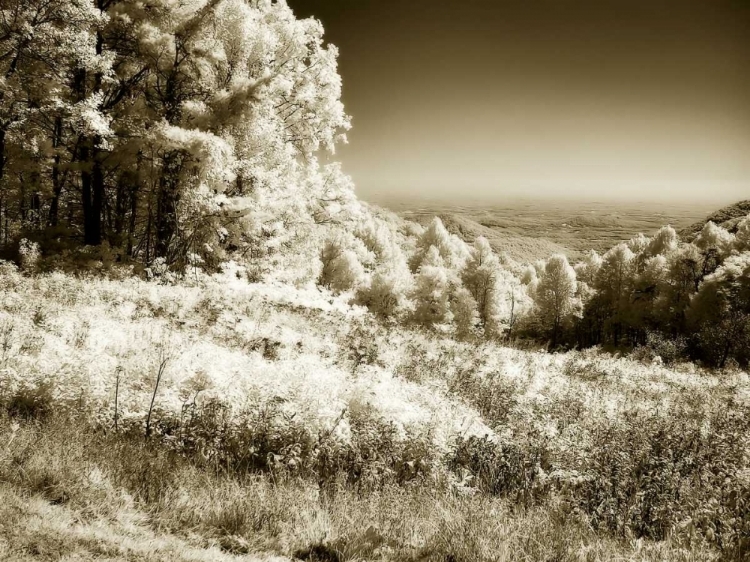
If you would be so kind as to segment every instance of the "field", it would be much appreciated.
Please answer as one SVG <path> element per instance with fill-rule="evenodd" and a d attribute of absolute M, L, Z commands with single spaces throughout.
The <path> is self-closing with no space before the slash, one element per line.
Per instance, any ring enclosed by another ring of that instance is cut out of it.
<path fill-rule="evenodd" d="M 450 230 L 459 233 L 468 241 L 479 235 L 485 236 L 497 251 L 504 251 L 519 262 L 546 258 L 553 253 L 561 252 L 574 259 L 590 249 L 602 252 L 638 233 L 652 234 L 664 225 L 670 224 L 678 231 L 700 221 L 717 208 L 717 203 L 661 203 L 589 202 L 513 199 L 501 204 L 465 204 L 449 202 L 442 204 L 427 204 L 417 201 L 388 200 L 380 202 L 408 219 L 424 223 L 439 215 Z"/>
<path fill-rule="evenodd" d="M 750 547 L 750 381 L 744 372 L 712 373 L 686 363 L 668 366 L 634 358 L 613 357 L 596 351 L 559 353 L 459 342 L 428 331 L 374 324 L 366 311 L 319 290 L 247 283 L 228 272 L 167 285 L 133 279 L 78 278 L 58 273 L 28 277 L 3 264 L 0 300 L 0 406 L 0 558 L 7 560 L 247 560 L 282 559 L 325 560 L 476 561 L 747 560 Z"/>

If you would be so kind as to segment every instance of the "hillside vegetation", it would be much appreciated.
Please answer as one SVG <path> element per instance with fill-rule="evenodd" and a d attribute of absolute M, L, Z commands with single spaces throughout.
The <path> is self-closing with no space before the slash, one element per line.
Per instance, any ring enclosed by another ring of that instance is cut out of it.
<path fill-rule="evenodd" d="M 750 212 L 750 200 L 745 200 L 723 208 L 709 215 L 705 220 L 699 221 L 680 231 L 681 236 L 691 239 L 698 235 L 708 222 L 712 222 L 732 233 L 736 232 L 740 223 Z"/>
<path fill-rule="evenodd" d="M 499 254 L 506 254 L 510 259 L 520 262 L 532 262 L 549 256 L 556 253 L 571 254 L 569 250 L 559 244 L 546 239 L 541 239 L 504 232 L 499 232 L 491 227 L 477 222 L 459 214 L 442 213 L 437 215 L 450 233 L 458 236 L 463 240 L 470 243 L 480 236 L 488 240 L 493 250 Z M 423 214 L 409 213 L 408 218 L 427 227 L 436 215 L 429 213 Z"/>
<path fill-rule="evenodd" d="M 377 327 L 366 311 L 314 289 L 297 289 L 239 281 L 234 271 L 173 286 L 135 280 L 80 279 L 61 274 L 25 277 L 6 264 L 2 271 L 2 458 L 3 504 L 17 524 L 1 526 L 6 559 L 80 555 L 135 559 L 216 559 L 260 551 L 313 560 L 611 560 L 619 557 L 646 560 L 743 559 L 748 551 L 750 380 L 741 372 L 712 375 L 686 363 L 672 368 L 590 352 L 551 353 L 463 343 L 424 331 Z"/>

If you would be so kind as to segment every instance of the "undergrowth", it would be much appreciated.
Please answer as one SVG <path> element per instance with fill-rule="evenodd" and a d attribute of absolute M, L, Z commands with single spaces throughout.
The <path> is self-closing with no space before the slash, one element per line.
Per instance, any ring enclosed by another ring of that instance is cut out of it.
<path fill-rule="evenodd" d="M 6 559 L 50 558 L 39 545 L 58 544 L 51 552 L 90 559 L 118 552 L 122 560 L 170 558 L 161 549 L 138 559 L 141 546 L 122 537 L 149 533 L 184 553 L 184 559 L 216 559 L 265 552 L 307 560 L 495 561 L 516 560 L 750 560 L 750 394 L 745 373 L 710 373 L 679 363 L 669 367 L 613 357 L 596 350 L 550 354 L 457 342 L 414 330 L 380 327 L 361 311 L 305 293 L 277 295 L 271 286 L 245 286 L 228 302 L 217 279 L 195 288 L 159 286 L 135 281 L 82 281 L 59 275 L 31 278 L 7 273 L 0 301 L 0 504 L 12 505 L 13 528 L 0 525 L 0 554 Z M 61 521 L 53 536 L 38 528 L 39 515 Z"/>

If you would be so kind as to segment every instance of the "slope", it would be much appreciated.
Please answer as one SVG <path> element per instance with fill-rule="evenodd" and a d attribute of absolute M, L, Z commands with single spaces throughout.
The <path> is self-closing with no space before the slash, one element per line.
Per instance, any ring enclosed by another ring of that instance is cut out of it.
<path fill-rule="evenodd" d="M 690 364 L 673 367 L 605 355 L 595 350 L 554 354 L 508 348 L 494 342 L 460 341 L 433 332 L 379 324 L 363 310 L 315 288 L 246 283 L 230 268 L 222 275 L 168 283 L 76 277 L 60 274 L 23 276 L 8 264 L 0 264 L 0 481 L 0 506 L 0 557 L 7 559 L 221 560 L 260 551 L 309 560 L 470 560 L 478 562 L 536 560 L 689 560 L 736 559 L 745 539 L 732 530 L 750 524 L 750 415 L 750 393 L 746 374 L 702 372 Z M 635 544 L 621 538 L 636 533 L 651 539 Z"/>
<path fill-rule="evenodd" d="M 495 252 L 507 254 L 514 261 L 525 263 L 548 258 L 551 254 L 560 253 L 575 257 L 577 253 L 564 246 L 543 238 L 538 238 L 505 232 L 483 225 L 469 217 L 454 213 L 442 213 L 438 215 L 449 232 L 457 235 L 469 244 L 477 237 L 481 236 L 486 237 Z M 415 213 L 407 216 L 408 219 L 413 220 L 423 225 L 428 224 L 435 215 L 431 213 Z"/>
<path fill-rule="evenodd" d="M 716 211 L 704 219 L 689 226 L 679 232 L 680 236 L 691 241 L 701 231 L 705 224 L 710 221 L 726 229 L 731 232 L 735 232 L 739 221 L 750 213 L 750 200 L 744 200 L 722 208 Z"/>

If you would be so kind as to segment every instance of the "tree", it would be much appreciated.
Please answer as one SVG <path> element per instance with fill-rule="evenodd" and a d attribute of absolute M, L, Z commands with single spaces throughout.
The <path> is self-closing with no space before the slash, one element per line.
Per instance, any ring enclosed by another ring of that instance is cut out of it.
<path fill-rule="evenodd" d="M 750 251 L 750 215 L 748 215 L 739 222 L 737 226 L 737 230 L 735 234 L 735 249 L 741 253 L 746 251 Z"/>
<path fill-rule="evenodd" d="M 528 287 L 535 286 L 538 281 L 538 276 L 536 268 L 530 265 L 523 269 L 521 275 L 520 280 L 522 284 Z"/>
<path fill-rule="evenodd" d="M 674 336 L 685 331 L 686 323 L 686 311 L 690 303 L 691 298 L 697 291 L 703 275 L 703 256 L 698 248 L 692 244 L 681 244 L 676 250 L 667 255 L 667 270 L 665 286 L 662 290 L 666 315 L 664 326 Z"/>
<path fill-rule="evenodd" d="M 693 243 L 702 251 L 703 259 L 703 263 L 702 276 L 706 276 L 716 270 L 723 261 L 731 252 L 735 243 L 735 236 L 722 227 L 718 226 L 710 220 L 704 226 L 702 230 Z"/>
<path fill-rule="evenodd" d="M 356 237 L 360 239 L 368 250 L 371 251 L 378 263 L 384 263 L 393 260 L 400 259 L 402 253 L 400 248 L 393 241 L 391 232 L 385 224 L 380 222 L 376 222 L 372 217 L 368 217 L 368 219 L 361 222 L 356 228 L 354 233 Z"/>
<path fill-rule="evenodd" d="M 477 328 L 479 327 L 479 318 L 477 304 L 469 290 L 464 287 L 460 286 L 450 295 L 450 310 L 452 314 L 455 327 L 455 333 L 460 338 L 467 338 L 476 335 Z"/>
<path fill-rule="evenodd" d="M 52 194 L 53 206 L 64 178 L 60 168 L 66 154 L 62 148 L 67 127 L 79 130 L 94 129 L 108 131 L 108 123 L 101 121 L 93 108 L 98 100 L 88 92 L 76 90 L 81 75 L 88 72 L 107 73 L 110 61 L 97 52 L 96 32 L 107 20 L 91 0 L 4 0 L 0 6 L 0 79 L 2 83 L 0 90 L 0 205 L 3 215 L 3 243 L 8 244 L 9 227 L 14 224 L 17 233 L 28 228 L 41 229 L 47 225 L 43 212 L 44 201 Z"/>
<path fill-rule="evenodd" d="M 483 237 L 478 237 L 469 252 L 469 256 L 461 272 L 461 279 L 465 288 L 469 291 L 477 305 L 480 326 L 485 329 L 492 324 L 492 319 L 495 313 L 498 285 L 498 280 L 500 273 L 500 264 L 498 258 L 494 253 L 487 239 Z"/>
<path fill-rule="evenodd" d="M 412 272 L 417 272 L 431 247 L 435 247 L 447 267 L 454 269 L 459 269 L 462 265 L 467 256 L 468 251 L 464 242 L 449 233 L 439 217 L 435 217 L 417 240 L 417 245 L 415 253 L 412 256 L 409 263 Z"/>
<path fill-rule="evenodd" d="M 523 283 L 501 264 L 499 257 L 495 254 L 486 238 L 478 236 L 469 251 L 469 256 L 460 272 L 461 281 L 476 304 L 478 316 L 478 324 L 486 336 L 492 337 L 511 336 L 517 320 L 530 309 L 531 305 L 528 295 Z M 528 284 L 532 280 L 525 275 Z"/>
<path fill-rule="evenodd" d="M 651 240 L 647 237 L 641 233 L 639 233 L 627 242 L 627 246 L 633 253 L 637 255 L 642 253 L 651 245 Z"/>
<path fill-rule="evenodd" d="M 552 346 L 557 346 L 565 323 L 577 309 L 576 293 L 577 287 L 575 270 L 571 267 L 565 255 L 557 254 L 547 260 L 534 294 L 534 300 L 538 318 L 545 330 L 550 334 Z"/>
<path fill-rule="evenodd" d="M 367 307 L 371 312 L 384 319 L 397 320 L 407 316 L 414 310 L 414 304 L 409 297 L 412 293 L 414 284 L 410 271 L 405 261 L 396 260 L 382 264 L 376 268 L 372 275 L 367 278 L 357 291 L 355 301 L 356 303 Z"/>
<path fill-rule="evenodd" d="M 456 283 L 451 271 L 445 267 L 444 261 L 440 255 L 438 248 L 432 245 L 424 257 L 415 278 L 415 285 L 412 297 L 415 304 L 415 309 L 412 315 L 412 319 L 419 324 L 428 327 L 440 324 L 449 324 L 454 319 L 450 309 L 450 301 L 451 289 Z"/>
<path fill-rule="evenodd" d="M 636 343 L 645 344 L 648 332 L 652 330 L 658 330 L 665 324 L 666 316 L 662 294 L 667 283 L 668 271 L 668 264 L 667 259 L 664 255 L 658 254 L 644 260 L 638 273 L 633 280 L 633 286 L 628 318 L 629 325 L 636 331 L 635 337 Z"/>
<path fill-rule="evenodd" d="M 644 252 L 646 256 L 666 255 L 676 250 L 679 243 L 679 238 L 675 230 L 670 226 L 668 225 L 661 228 L 650 241 Z"/>
<path fill-rule="evenodd" d="M 595 250 L 590 250 L 586 255 L 583 260 L 577 263 L 574 267 L 578 281 L 585 282 L 588 286 L 593 286 L 596 278 L 603 262 L 602 258 Z"/>
<path fill-rule="evenodd" d="M 3 0 L 0 22 L 0 70 L 3 78 L 0 105 L 0 241 L 7 246 L 23 232 L 36 237 L 48 236 L 47 247 L 57 244 L 62 234 L 79 244 L 95 245 L 107 241 L 122 254 L 148 262 L 159 256 L 176 267 L 183 267 L 191 254 L 215 266 L 230 253 L 236 256 L 271 254 L 301 239 L 304 247 L 316 225 L 342 224 L 362 215 L 350 181 L 337 162 L 320 164 L 319 152 L 333 153 L 350 125 L 342 103 L 336 48 L 324 42 L 322 25 L 314 19 L 298 20 L 285 2 L 251 2 L 247 0 L 153 0 L 146 3 L 121 0 Z"/>
<path fill-rule="evenodd" d="M 613 339 L 614 346 L 619 345 L 624 323 L 627 316 L 632 286 L 635 275 L 635 255 L 625 243 L 621 243 L 608 251 L 603 257 L 602 265 L 597 275 L 594 286 L 606 311 L 607 320 Z"/>
<path fill-rule="evenodd" d="M 322 266 L 318 280 L 319 284 L 338 293 L 357 288 L 364 278 L 365 273 L 354 249 L 348 246 L 341 236 L 327 241 L 321 253 L 320 258 Z"/>
<path fill-rule="evenodd" d="M 523 283 L 509 271 L 502 268 L 495 292 L 494 309 L 490 315 L 489 334 L 502 335 L 511 340 L 515 334 L 515 330 L 520 321 L 527 317 L 533 307 L 533 301 Z"/>
<path fill-rule="evenodd" d="M 730 357 L 735 356 L 745 364 L 750 358 L 750 252 L 746 252 L 741 255 L 730 257 L 717 270 L 702 281 L 698 292 L 691 301 L 688 316 L 691 325 L 697 334 L 701 355 L 719 368 L 724 367 Z"/>

